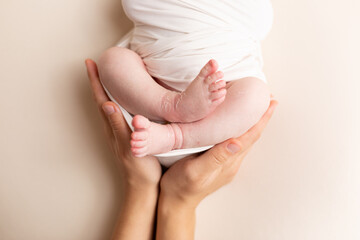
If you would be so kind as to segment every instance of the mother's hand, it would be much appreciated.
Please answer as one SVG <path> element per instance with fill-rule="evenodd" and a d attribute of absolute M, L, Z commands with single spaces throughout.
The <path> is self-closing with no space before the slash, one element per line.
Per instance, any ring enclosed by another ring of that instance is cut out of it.
<path fill-rule="evenodd" d="M 87 59 L 85 63 L 86 63 L 87 70 L 96 103 L 104 120 L 105 130 L 112 150 L 114 154 L 121 173 L 122 181 L 125 185 L 125 187 L 132 187 L 139 188 L 153 186 L 157 186 L 161 176 L 161 167 L 158 161 L 155 157 L 149 156 L 141 158 L 137 158 L 133 156 L 130 150 L 130 139 L 131 131 L 124 119 L 123 115 L 117 105 L 111 101 L 106 94 L 102 86 L 100 81 L 96 64 L 93 60 Z"/>
<path fill-rule="evenodd" d="M 155 157 L 150 156 L 139 158 L 133 157 L 130 148 L 130 137 L 131 131 L 126 123 L 118 106 L 109 100 L 100 82 L 97 67 L 94 61 L 87 59 L 85 63 L 96 103 L 104 120 L 105 128 L 111 148 L 115 156 L 123 186 L 122 191 L 122 201 L 119 203 L 120 207 L 118 220 L 113 235 L 113 239 L 152 239 L 159 188 L 158 187 L 161 175 L 161 167 L 158 161 Z"/>
<path fill-rule="evenodd" d="M 161 187 L 158 208 L 158 218 L 157 239 L 192 239 L 194 235 L 195 217 L 195 210 L 200 201 L 210 194 L 231 181 L 237 172 L 242 161 L 249 151 L 255 142 L 259 139 L 262 132 L 270 119 L 277 104 L 277 100 L 272 100 L 268 109 L 259 122 L 244 134 L 237 138 L 230 139 L 217 145 L 203 154 L 196 157 L 192 156 L 180 160 L 170 167 L 162 177 L 160 185 Z"/>
<path fill-rule="evenodd" d="M 263 116 L 260 121 L 240 137 L 230 139 L 217 145 L 203 154 L 197 157 L 192 157 L 183 159 L 173 165 L 163 176 L 161 182 L 161 191 L 166 194 L 183 201 L 197 205 L 204 197 L 213 192 L 222 186 L 230 182 L 237 172 L 242 161 L 252 146 L 259 138 L 267 123 L 271 117 L 276 106 L 278 104 L 276 100 L 272 100 L 267 111 Z"/>

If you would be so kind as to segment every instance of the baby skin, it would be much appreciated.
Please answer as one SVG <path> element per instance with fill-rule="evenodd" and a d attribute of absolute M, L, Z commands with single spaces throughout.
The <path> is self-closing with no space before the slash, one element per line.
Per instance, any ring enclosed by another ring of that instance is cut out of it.
<path fill-rule="evenodd" d="M 218 68 L 217 62 L 212 59 L 203 67 L 198 75 L 182 93 L 164 87 L 157 83 L 149 74 L 140 56 L 136 53 L 128 49 L 119 47 L 113 47 L 104 52 L 99 61 L 99 73 L 101 81 L 120 105 L 130 112 L 135 115 L 132 121 L 134 131 L 131 135 L 130 143 L 132 152 L 136 157 L 164 153 L 176 149 L 191 148 L 216 144 L 230 138 L 240 136 L 255 124 L 265 112 L 270 102 L 270 93 L 265 83 L 261 80 L 253 77 L 249 77 L 225 83 L 222 79 L 224 75 Z M 161 124 L 148 120 L 167 121 L 167 124 Z"/>

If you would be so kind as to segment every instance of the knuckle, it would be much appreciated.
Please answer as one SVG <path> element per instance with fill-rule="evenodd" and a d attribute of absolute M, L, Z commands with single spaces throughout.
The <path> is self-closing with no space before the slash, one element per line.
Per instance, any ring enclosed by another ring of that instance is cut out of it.
<path fill-rule="evenodd" d="M 225 163 L 227 159 L 226 155 L 221 152 L 213 153 L 215 152 L 210 152 L 211 156 L 214 160 L 217 165 L 223 165 L 224 163 L 224 161 Z"/>
<path fill-rule="evenodd" d="M 113 115 L 117 115 L 116 114 L 112 114 L 109 118 L 109 120 L 111 127 L 115 133 L 117 133 L 121 132 L 121 124 L 118 119 Z"/>

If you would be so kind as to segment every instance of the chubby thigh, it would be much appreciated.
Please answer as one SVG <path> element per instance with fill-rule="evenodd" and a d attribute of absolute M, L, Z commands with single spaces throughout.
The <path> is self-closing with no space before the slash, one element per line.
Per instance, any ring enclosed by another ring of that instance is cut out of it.
<path fill-rule="evenodd" d="M 104 52 L 99 59 L 99 70 L 100 80 L 119 104 L 132 114 L 141 114 L 154 120 L 164 120 L 160 117 L 159 108 L 161 104 L 161 98 L 168 90 L 158 84 L 147 71 L 142 59 L 138 54 L 133 51 L 126 48 L 118 47 L 112 47 Z"/>
<path fill-rule="evenodd" d="M 215 144 L 223 141 L 227 139 L 240 136 L 258 122 L 267 109 L 270 103 L 270 92 L 266 83 L 259 79 L 254 77 L 247 77 L 241 79 L 228 82 L 226 86 L 227 92 L 224 102 L 215 109 L 216 110 L 202 120 L 189 124 L 180 124 L 184 137 L 184 143 L 183 148 L 205 146 Z"/>

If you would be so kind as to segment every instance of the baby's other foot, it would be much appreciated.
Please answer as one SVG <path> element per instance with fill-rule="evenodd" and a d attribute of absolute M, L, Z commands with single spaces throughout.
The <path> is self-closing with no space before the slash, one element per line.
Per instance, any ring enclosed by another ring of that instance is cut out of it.
<path fill-rule="evenodd" d="M 164 125 L 151 122 L 145 117 L 140 115 L 135 115 L 132 121 L 132 126 L 134 127 L 134 131 L 131 135 L 131 140 L 130 142 L 132 154 L 136 157 L 143 157 L 147 155 L 151 155 L 168 152 L 175 148 L 180 148 L 182 144 L 182 136 L 180 128 L 175 124 L 168 124 Z"/>
<path fill-rule="evenodd" d="M 227 83 L 223 80 L 219 80 L 224 77 L 222 71 L 217 71 L 218 65 L 216 61 L 212 59 L 203 67 L 198 75 L 191 83 L 186 90 L 179 94 L 175 100 L 175 113 L 180 123 L 181 122 L 191 122 L 199 120 L 205 117 L 209 114 L 214 111 L 216 107 L 222 103 L 225 99 L 226 91 L 225 87 Z"/>

